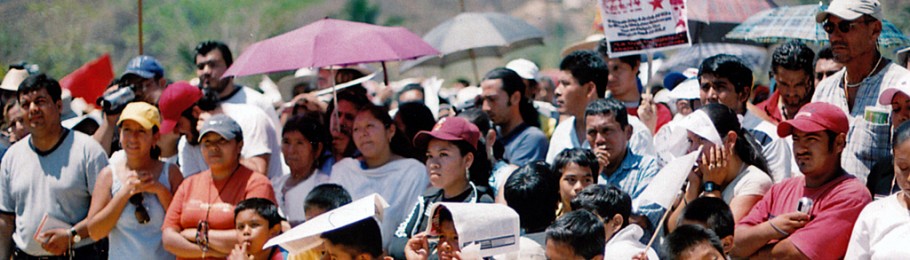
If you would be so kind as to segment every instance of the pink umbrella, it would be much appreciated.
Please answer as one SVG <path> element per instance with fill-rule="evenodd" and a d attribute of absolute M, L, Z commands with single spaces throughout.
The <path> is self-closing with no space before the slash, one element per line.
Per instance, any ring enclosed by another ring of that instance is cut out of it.
<path fill-rule="evenodd" d="M 388 27 L 326 18 L 300 28 L 256 43 L 246 48 L 223 76 L 242 76 L 272 72 L 329 66 L 411 59 L 440 53 L 421 38 L 402 27 Z"/>

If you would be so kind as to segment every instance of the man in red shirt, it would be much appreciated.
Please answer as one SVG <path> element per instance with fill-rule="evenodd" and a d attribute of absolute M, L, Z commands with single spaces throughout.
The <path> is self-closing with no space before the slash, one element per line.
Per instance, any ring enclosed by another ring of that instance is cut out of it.
<path fill-rule="evenodd" d="M 736 226 L 734 247 L 731 253 L 734 257 L 752 257 L 782 259 L 836 259 L 844 257 L 853 225 L 864 206 L 871 201 L 871 196 L 862 183 L 841 167 L 840 157 L 846 144 L 846 135 L 849 129 L 848 119 L 842 110 L 835 106 L 827 103 L 816 102 L 805 105 L 793 119 L 782 122 L 776 129 L 780 137 L 793 136 L 793 149 L 798 167 L 804 176 L 790 178 L 773 186 L 768 192 Z"/>
<path fill-rule="evenodd" d="M 777 125 L 784 120 L 792 119 L 802 106 L 810 102 L 814 91 L 813 68 L 813 62 L 815 54 L 810 48 L 803 43 L 796 41 L 790 41 L 776 48 L 772 56 L 772 68 L 771 73 L 776 84 L 776 89 L 769 99 L 757 105 L 761 112 L 767 114 L 768 118 L 763 118 Z"/>

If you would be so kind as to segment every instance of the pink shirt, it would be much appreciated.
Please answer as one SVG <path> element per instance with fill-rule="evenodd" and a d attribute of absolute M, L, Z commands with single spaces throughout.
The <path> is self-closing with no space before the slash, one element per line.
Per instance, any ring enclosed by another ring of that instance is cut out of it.
<path fill-rule="evenodd" d="M 811 259 L 836 259 L 844 257 L 854 223 L 865 205 L 872 201 L 870 193 L 861 182 L 851 175 L 845 173 L 820 187 L 814 188 L 805 187 L 805 176 L 794 177 L 772 186 L 768 192 L 737 225 L 750 226 L 758 225 L 778 215 L 796 211 L 799 199 L 803 197 L 810 197 L 814 203 L 809 213 L 810 217 L 809 223 L 791 234 L 788 239 L 805 255 Z"/>

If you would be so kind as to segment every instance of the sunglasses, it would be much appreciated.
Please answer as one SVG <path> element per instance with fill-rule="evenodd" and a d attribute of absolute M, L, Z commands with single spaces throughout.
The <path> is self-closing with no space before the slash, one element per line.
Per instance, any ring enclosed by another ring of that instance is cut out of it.
<path fill-rule="evenodd" d="M 867 23 L 873 21 L 869 19 L 864 19 L 862 20 L 857 20 L 851 21 L 843 20 L 837 23 L 834 23 L 830 21 L 826 21 L 826 22 L 822 24 L 823 29 L 826 33 L 830 34 L 834 33 L 835 27 L 841 32 L 846 33 L 850 32 L 852 27 L 857 23 Z"/>
<path fill-rule="evenodd" d="M 150 218 L 149 214 L 147 210 L 143 205 L 144 198 L 141 193 L 140 194 L 136 194 L 130 197 L 129 200 L 130 203 L 135 206 L 136 209 L 134 213 L 136 220 L 141 224 L 145 224 L 149 222 Z"/>

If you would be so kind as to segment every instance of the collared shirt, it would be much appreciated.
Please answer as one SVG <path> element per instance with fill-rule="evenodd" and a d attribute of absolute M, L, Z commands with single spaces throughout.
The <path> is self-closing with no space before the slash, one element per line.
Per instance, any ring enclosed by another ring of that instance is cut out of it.
<path fill-rule="evenodd" d="M 660 169 L 655 158 L 647 155 L 639 155 L 627 148 L 626 154 L 618 168 L 612 174 L 608 176 L 602 173 L 598 180 L 598 184 L 609 184 L 617 186 L 620 189 L 629 194 L 632 199 L 636 199 L 645 189 Z"/>
<path fill-rule="evenodd" d="M 602 173 L 598 180 L 598 184 L 608 184 L 613 185 L 630 195 L 633 201 L 637 201 L 638 196 L 646 189 L 648 185 L 657 174 L 660 169 L 656 159 L 651 156 L 636 154 L 627 147 L 626 154 L 620 165 L 611 175 L 607 176 Z M 652 229 L 659 221 L 662 213 L 664 209 L 657 204 L 647 204 L 634 207 L 635 214 L 646 216 L 651 223 Z M 648 230 L 650 233 L 654 230 Z"/>
<path fill-rule="evenodd" d="M 884 124 L 869 122 L 864 117 L 865 111 L 868 106 L 883 108 L 890 112 L 890 105 L 878 105 L 878 99 L 882 92 L 890 86 L 894 86 L 898 84 L 901 77 L 910 74 L 906 69 L 887 61 L 884 69 L 865 79 L 857 89 L 856 95 L 852 111 L 849 110 L 844 85 L 845 68 L 819 83 L 812 98 L 812 102 L 826 102 L 841 108 L 848 116 L 850 123 L 850 129 L 848 133 L 846 145 L 841 158 L 842 166 L 847 172 L 856 176 L 860 181 L 865 182 L 872 166 L 878 159 L 886 157 L 891 152 L 890 139 L 890 117 Z"/>

